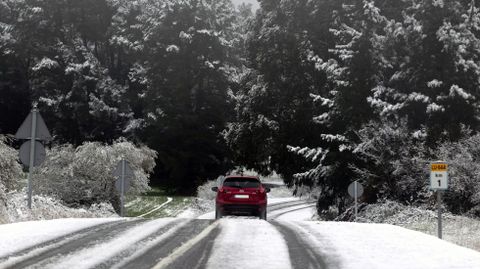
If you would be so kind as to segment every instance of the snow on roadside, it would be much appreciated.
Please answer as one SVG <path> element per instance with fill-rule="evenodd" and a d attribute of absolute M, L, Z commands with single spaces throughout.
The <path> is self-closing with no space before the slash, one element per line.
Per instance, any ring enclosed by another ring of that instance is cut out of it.
<path fill-rule="evenodd" d="M 299 201 L 300 199 L 296 197 L 271 197 L 269 194 L 268 199 L 268 204 L 271 205 L 277 204 L 279 203 L 288 202 Z"/>
<path fill-rule="evenodd" d="M 351 269 L 349 268 L 390 269 L 454 269 L 480 268 L 480 253 L 470 249 L 464 248 L 428 235 L 392 225 L 382 224 L 371 224 L 336 222 L 285 222 L 293 228 L 298 230 L 305 240 L 313 244 L 320 252 L 334 260 L 340 262 L 340 268 Z"/>
<path fill-rule="evenodd" d="M 305 208 L 305 204 L 301 206 L 296 208 L 301 208 L 296 210 L 282 214 L 275 218 L 275 220 L 281 220 L 279 221 L 286 220 L 307 221 L 311 221 L 313 217 L 314 218 L 316 210 L 315 206 Z"/>
<path fill-rule="evenodd" d="M 12 253 L 68 234 L 83 229 L 104 223 L 119 220 L 119 218 L 90 219 L 86 218 L 81 219 L 77 218 L 72 218 L 70 219 L 58 219 L 54 220 L 32 221 L 0 225 L 0 257 L 5 257 Z"/>
<path fill-rule="evenodd" d="M 32 207 L 30 210 L 27 205 L 27 198 L 26 191 L 21 192 L 13 192 L 7 194 L 7 205 L 8 221 L 13 222 L 37 220 L 68 218 L 101 218 L 118 217 L 111 205 L 106 203 L 92 205 L 90 208 L 71 208 L 64 205 L 58 200 L 51 197 L 35 195 L 32 196 Z"/>
<path fill-rule="evenodd" d="M 209 211 L 211 212 L 208 212 L 204 214 L 200 215 L 195 218 L 199 219 L 215 219 L 215 212 L 213 211 Z"/>
<path fill-rule="evenodd" d="M 254 219 L 230 219 L 221 219 L 219 224 L 221 231 L 219 235 L 216 239 L 209 259 L 207 265 L 208 269 L 225 268 L 225 265 L 233 269 L 237 268 L 246 269 L 255 268 L 270 269 L 287 269 L 291 268 L 290 258 L 287 246 L 282 236 L 275 227 L 265 221 Z"/>

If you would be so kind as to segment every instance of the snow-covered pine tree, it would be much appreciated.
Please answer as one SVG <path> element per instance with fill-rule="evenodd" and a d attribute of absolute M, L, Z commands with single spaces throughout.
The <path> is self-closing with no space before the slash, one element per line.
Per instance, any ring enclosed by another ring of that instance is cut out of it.
<path fill-rule="evenodd" d="M 227 148 L 220 136 L 231 110 L 227 102 L 231 81 L 229 77 L 235 67 L 234 40 L 233 28 L 236 18 L 233 4 L 229 0 L 179 1 L 169 0 L 167 1 L 146 1 L 144 14 L 140 18 L 139 26 L 143 33 L 144 54 L 139 69 L 144 70 L 148 86 L 145 96 L 145 121 L 147 125 L 144 136 L 148 144 L 158 152 L 160 164 L 157 170 L 161 183 L 185 193 L 194 193 L 197 185 L 228 170 L 230 165 Z"/>
<path fill-rule="evenodd" d="M 328 80 L 324 92 L 320 94 L 312 94 L 314 101 L 319 105 L 321 114 L 314 118 L 315 122 L 321 126 L 323 131 L 317 137 L 317 145 L 313 147 L 299 147 L 295 145 L 289 146 L 290 151 L 302 156 L 312 163 L 307 170 L 295 174 L 297 185 L 310 181 L 314 187 L 318 189 L 319 196 L 317 207 L 320 212 L 328 210 L 331 206 L 335 206 L 338 212 L 342 212 L 345 208 L 348 197 L 346 192 L 348 185 L 355 179 L 355 174 L 351 167 L 358 161 L 353 153 L 353 146 L 357 139 L 356 131 L 373 116 L 367 101 L 370 91 L 378 81 L 376 74 L 380 57 L 374 50 L 376 41 L 382 38 L 381 30 L 386 20 L 373 1 L 360 1 L 343 1 L 340 7 L 334 11 L 330 30 L 334 37 L 335 44 L 327 57 L 318 55 L 315 51 L 310 51 L 308 60 L 314 63 L 318 72 L 324 73 Z"/>
<path fill-rule="evenodd" d="M 307 59 L 311 50 L 326 56 L 331 45 L 331 36 L 328 19 L 334 6 L 338 5 L 338 1 L 303 1 L 295 0 L 281 1 L 263 0 L 247 35 L 247 67 L 251 70 L 241 79 L 239 90 L 234 92 L 236 103 L 235 111 L 236 117 L 224 133 L 228 143 L 234 152 L 235 160 L 241 164 L 265 174 L 275 171 L 282 175 L 288 183 L 293 184 L 291 175 L 306 165 L 303 158 L 288 151 L 287 145 L 309 146 L 314 144 L 320 127 L 312 123 L 315 109 L 309 94 L 323 92 L 327 80 L 325 74 L 315 69 L 315 64 Z"/>
<path fill-rule="evenodd" d="M 406 118 L 410 129 L 414 132 L 425 127 L 427 134 L 427 141 L 430 146 L 434 146 L 440 140 L 456 140 L 460 138 L 462 124 L 469 126 L 474 129 L 478 126 L 478 111 L 479 65 L 479 39 L 477 38 L 479 18 L 477 5 L 476 1 L 436 1 L 411 2 L 402 10 L 403 18 L 391 19 L 384 29 L 385 37 L 379 44 L 377 53 L 382 54 L 384 63 L 378 75 L 382 79 L 378 86 L 373 89 L 369 102 L 379 116 L 394 118 Z"/>

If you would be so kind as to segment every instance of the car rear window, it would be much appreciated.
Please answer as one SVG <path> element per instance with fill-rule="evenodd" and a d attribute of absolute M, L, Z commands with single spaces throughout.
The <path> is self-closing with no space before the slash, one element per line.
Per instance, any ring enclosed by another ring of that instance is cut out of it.
<path fill-rule="evenodd" d="M 252 178 L 226 178 L 223 184 L 224 187 L 244 188 L 257 188 L 260 186 L 260 182 L 256 179 Z"/>

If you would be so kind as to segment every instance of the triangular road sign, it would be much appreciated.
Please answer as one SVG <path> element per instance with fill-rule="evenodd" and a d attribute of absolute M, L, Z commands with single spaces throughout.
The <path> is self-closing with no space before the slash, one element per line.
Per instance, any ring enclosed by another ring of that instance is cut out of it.
<path fill-rule="evenodd" d="M 38 140 L 46 140 L 48 141 L 52 139 L 52 138 L 48 129 L 43 119 L 40 114 L 41 113 L 35 112 L 36 113 L 36 135 L 35 139 Z M 30 112 L 30 113 L 24 121 L 20 128 L 18 130 L 15 136 L 18 139 L 32 139 L 31 136 L 32 126 L 33 114 L 34 112 Z"/>
<path fill-rule="evenodd" d="M 122 160 L 123 161 L 119 161 L 114 171 L 113 172 L 114 177 L 121 177 L 122 173 L 122 162 L 124 161 L 125 163 L 125 167 L 124 176 L 127 177 L 131 178 L 135 175 L 130 165 L 127 161 Z"/>

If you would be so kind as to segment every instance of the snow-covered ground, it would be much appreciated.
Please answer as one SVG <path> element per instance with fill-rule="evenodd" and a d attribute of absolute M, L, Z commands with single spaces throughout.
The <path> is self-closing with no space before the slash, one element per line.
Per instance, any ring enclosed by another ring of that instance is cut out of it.
<path fill-rule="evenodd" d="M 471 269 L 480 268 L 480 252 L 458 246 L 429 235 L 396 226 L 384 224 L 367 224 L 343 222 L 299 222 L 287 221 L 288 225 L 297 230 L 300 235 L 327 257 L 333 265 L 338 264 L 339 268 L 350 269 L 362 268 L 377 269 L 387 268 L 392 269 L 425 269 L 430 268 L 441 269 Z"/>
<path fill-rule="evenodd" d="M 216 221 L 209 221 L 201 236 L 193 234 L 186 244 L 171 250 L 172 254 L 161 260 L 157 267 L 162 267 L 162 262 L 171 263 L 180 257 L 173 254 L 187 253 L 189 248 L 210 234 L 213 230 L 217 231 L 211 249 L 207 256 L 202 256 L 206 268 L 224 268 L 225 263 L 231 268 L 263 268 L 268 269 L 313 268 L 308 263 L 299 265 L 294 253 L 300 251 L 320 258 L 328 268 L 355 269 L 359 268 L 378 269 L 475 269 L 480 268 L 480 252 L 459 246 L 426 234 L 387 224 L 312 221 L 315 215 L 314 203 L 304 204 L 300 199 L 286 195 L 289 191 L 283 187 L 269 193 L 270 217 L 273 221 L 265 221 L 247 217 L 229 217 Z M 114 268 L 119 268 L 149 253 L 149 249 L 164 245 L 189 225 L 196 226 L 195 220 L 186 218 L 215 219 L 213 210 L 200 215 L 198 208 L 189 208 L 180 215 L 184 218 L 166 218 L 147 221 L 141 221 L 112 237 L 106 237 L 87 246 L 80 245 L 78 249 L 61 256 L 53 256 L 39 264 L 44 268 L 88 268 L 93 266 L 111 264 Z M 50 241 L 80 230 L 100 224 L 121 220 L 120 218 L 74 218 L 69 219 L 41 220 L 0 225 L 0 267 L 13 265 L 17 262 L 56 247 L 50 245 L 40 246 L 29 253 L 10 257 L 12 253 Z M 292 247 L 300 246 L 300 250 L 288 248 Z M 282 226 L 293 232 L 289 234 Z M 248 256 L 248 262 L 237 262 L 244 260 Z M 159 229 L 167 229 L 160 233 Z M 168 205 L 168 200 L 162 206 Z"/>
<path fill-rule="evenodd" d="M 69 219 L 58 219 L 54 220 L 32 221 L 22 222 L 0 225 L 0 257 L 4 257 L 11 253 L 63 236 L 67 234 L 100 224 L 119 220 L 119 218 L 73 218 Z"/>
<path fill-rule="evenodd" d="M 253 219 L 227 219 L 220 220 L 220 225 L 221 233 L 216 239 L 213 248 L 213 252 L 208 261 L 207 268 L 225 268 L 225 264 L 229 264 L 228 268 L 237 269 L 254 269 L 258 268 L 267 269 L 291 269 L 288 248 L 278 230 L 267 222 Z"/>
<path fill-rule="evenodd" d="M 301 206 L 297 207 L 302 209 L 293 210 L 291 211 L 278 216 L 275 219 L 280 221 L 285 220 L 307 221 L 311 220 L 315 217 L 315 213 L 316 209 L 314 206 L 308 207 Z"/>
<path fill-rule="evenodd" d="M 124 251 L 150 235 L 158 231 L 158 229 L 170 223 L 175 220 L 168 218 L 163 218 L 150 221 L 147 222 L 134 227 L 120 234 L 115 238 L 107 242 L 100 243 L 92 247 L 79 252 L 76 252 L 64 257 L 59 261 L 54 263 L 50 268 L 55 268 L 59 269 L 66 268 L 72 268 L 85 269 L 92 268 Z M 138 246 L 139 251 L 145 246 Z M 158 242 L 153 241 L 148 243 L 153 244 Z M 173 232 L 174 230 L 169 231 Z"/>
<path fill-rule="evenodd" d="M 454 268 L 469 269 L 480 268 L 480 253 L 466 248 L 461 247 L 422 233 L 387 224 L 373 224 L 338 222 L 298 221 L 285 219 L 276 221 L 294 229 L 298 237 L 325 258 L 325 262 L 330 268 L 355 269 L 359 268 L 378 269 L 450 269 Z M 287 241 L 280 231 L 271 223 L 254 219 L 242 218 L 227 218 L 219 221 L 218 226 L 220 233 L 215 239 L 211 254 L 208 258 L 207 268 L 224 268 L 224 264 L 229 264 L 229 268 L 257 268 L 288 269 L 292 267 Z M 61 235 L 97 224 L 112 221 L 112 219 L 62 219 L 0 225 L 1 242 L 0 251 L 2 257 L 16 250 L 56 238 Z M 166 224 L 171 223 L 173 219 L 158 219 L 135 226 L 130 229 L 107 241 L 64 257 L 56 257 L 53 264 L 47 264 L 47 268 L 87 268 L 117 255 Z M 163 238 L 159 238 L 150 245 L 158 244 Z M 240 263 L 244 258 L 248 256 L 248 262 Z"/>

